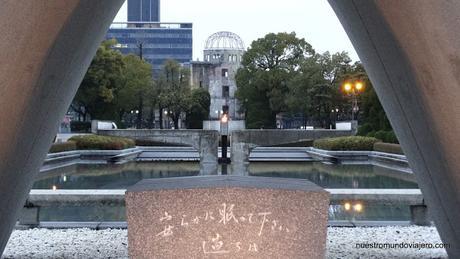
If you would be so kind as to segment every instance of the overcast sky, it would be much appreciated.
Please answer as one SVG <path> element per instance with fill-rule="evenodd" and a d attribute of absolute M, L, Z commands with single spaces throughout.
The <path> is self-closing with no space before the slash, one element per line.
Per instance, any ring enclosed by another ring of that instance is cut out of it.
<path fill-rule="evenodd" d="M 284 0 L 278 1 L 255 0 L 161 0 L 161 22 L 193 22 L 193 54 L 194 60 L 203 59 L 202 51 L 206 40 L 212 33 L 220 31 L 230 31 L 240 35 L 247 47 L 252 41 L 270 32 L 295 32 L 298 36 L 306 39 L 316 51 L 321 52 L 329 51 L 333 52 L 346 51 L 354 61 L 360 60 L 336 16 L 326 0 Z M 115 21 L 122 22 L 127 20 L 127 6 L 126 1 L 116 16 Z"/>

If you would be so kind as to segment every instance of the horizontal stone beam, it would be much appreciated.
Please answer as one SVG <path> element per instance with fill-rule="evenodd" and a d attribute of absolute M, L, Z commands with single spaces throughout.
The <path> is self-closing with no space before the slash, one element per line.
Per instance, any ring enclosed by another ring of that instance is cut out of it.
<path fill-rule="evenodd" d="M 244 130 L 236 131 L 232 132 L 232 142 L 242 142 L 250 144 L 257 146 L 268 146 L 284 144 L 290 143 L 301 140 L 313 140 L 322 138 L 333 137 L 348 136 L 352 135 L 352 131 L 340 130 L 321 130 L 323 129 L 315 130 L 260 130 L 254 129 L 256 130 Z"/>
<path fill-rule="evenodd" d="M 368 202 L 389 203 L 387 204 L 400 203 L 408 203 L 411 205 L 424 204 L 423 195 L 419 189 L 326 189 L 331 195 L 331 203 L 352 200 L 356 200 Z"/>
<path fill-rule="evenodd" d="M 63 204 L 96 203 L 107 203 L 124 204 L 125 189 L 105 190 L 43 190 L 33 189 L 29 195 L 28 202 L 36 206 L 45 206 L 58 203 Z M 419 189 L 326 189 L 331 195 L 331 203 L 352 200 L 379 202 L 383 202 L 388 204 L 407 203 L 411 205 L 423 204 L 423 195 Z"/>
<path fill-rule="evenodd" d="M 183 144 L 191 146 L 198 150 L 200 157 L 200 175 L 208 175 L 217 174 L 217 159 L 219 132 L 214 130 L 162 130 L 140 129 L 128 129 L 126 130 L 99 130 L 97 134 L 112 136 L 125 137 L 140 140 L 150 140 L 165 143 Z"/>

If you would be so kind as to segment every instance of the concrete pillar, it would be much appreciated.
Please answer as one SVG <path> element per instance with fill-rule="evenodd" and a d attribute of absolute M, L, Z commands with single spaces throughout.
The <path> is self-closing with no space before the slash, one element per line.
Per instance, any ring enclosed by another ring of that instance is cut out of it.
<path fill-rule="evenodd" d="M 0 28 L 2 28 L 0 46 L 0 129 L 0 253 L 2 252 L 18 217 L 18 213 L 24 204 L 36 174 L 41 166 L 60 123 L 93 57 L 98 46 L 123 0 L 98 1 L 90 0 L 3 0 L 0 6 Z"/>
<path fill-rule="evenodd" d="M 410 223 L 415 225 L 422 226 L 429 226 L 432 224 L 431 223 L 428 216 L 428 209 L 426 205 L 422 204 L 419 204 L 415 205 L 410 205 L 410 212 L 411 218 Z"/>
<path fill-rule="evenodd" d="M 218 146 L 219 142 L 218 137 L 219 137 L 217 131 L 215 132 L 204 133 L 199 136 L 199 145 L 198 149 L 200 158 L 200 175 L 217 175 L 218 169 Z"/>
<path fill-rule="evenodd" d="M 458 150 L 460 146 L 460 78 L 460 1 L 418 0 L 390 1 L 352 0 L 348 1 L 338 0 L 329 0 L 332 6 L 354 45 L 367 71 L 385 110 L 414 172 L 443 242 L 451 245 L 447 250 L 450 258 L 460 258 L 460 154 Z"/>
<path fill-rule="evenodd" d="M 251 150 L 250 146 L 248 143 L 242 142 L 237 141 L 237 137 L 233 138 L 234 135 L 232 135 L 231 150 L 231 167 L 230 174 L 234 175 L 247 176 L 249 173 L 249 157 Z"/>

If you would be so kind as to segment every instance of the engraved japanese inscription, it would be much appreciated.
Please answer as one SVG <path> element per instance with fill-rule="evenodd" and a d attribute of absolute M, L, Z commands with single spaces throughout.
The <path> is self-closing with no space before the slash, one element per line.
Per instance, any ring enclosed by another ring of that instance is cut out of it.
<path fill-rule="evenodd" d="M 328 193 L 321 190 L 291 190 L 271 188 L 251 188 L 246 186 L 242 188 L 238 187 L 215 188 L 165 189 L 143 190 L 126 193 L 126 199 L 128 230 L 129 254 L 131 258 L 319 258 L 324 257 L 325 247 L 329 198 Z"/>
<path fill-rule="evenodd" d="M 213 226 L 207 238 L 201 242 L 201 249 L 204 254 L 226 254 L 237 253 L 243 250 L 254 253 L 257 253 L 261 247 L 258 243 L 258 237 L 276 232 L 282 233 L 288 235 L 290 231 L 286 217 L 279 218 L 267 209 L 266 211 L 253 211 L 246 213 L 240 211 L 240 215 L 234 204 L 222 203 L 219 208 L 203 210 L 200 214 L 187 214 L 186 212 L 174 214 L 165 211 L 158 221 L 161 231 L 155 234 L 155 238 L 160 238 L 159 242 L 161 242 L 161 238 L 167 238 L 174 239 L 175 232 L 190 231 L 196 231 L 204 225 Z M 247 225 L 255 225 L 257 228 L 246 228 L 250 231 L 255 231 L 253 240 L 235 240 L 228 242 L 223 234 L 219 234 L 219 225 L 239 225 L 244 228 Z"/>

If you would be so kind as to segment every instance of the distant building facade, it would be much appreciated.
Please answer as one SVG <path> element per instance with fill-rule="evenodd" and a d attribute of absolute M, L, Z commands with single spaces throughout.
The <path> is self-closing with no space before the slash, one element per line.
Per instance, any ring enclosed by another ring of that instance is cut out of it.
<path fill-rule="evenodd" d="M 160 22 L 160 0 L 128 0 L 128 22 Z"/>
<path fill-rule="evenodd" d="M 114 47 L 124 54 L 133 54 L 138 55 L 151 64 L 155 74 L 157 74 L 166 60 L 171 59 L 183 64 L 188 64 L 192 59 L 193 40 L 192 23 L 170 23 L 148 22 L 128 22 L 126 23 L 113 23 L 111 27 L 106 35 L 106 39 L 116 39 L 118 44 Z"/>
<path fill-rule="evenodd" d="M 230 118 L 230 123 L 229 127 L 236 129 L 244 128 L 244 113 L 241 112 L 239 101 L 236 99 L 235 94 L 237 87 L 235 79 L 236 72 L 240 66 L 242 57 L 245 51 L 244 43 L 238 35 L 230 32 L 219 32 L 210 36 L 206 42 L 204 53 L 204 61 L 195 61 L 191 62 L 191 83 L 193 87 L 201 87 L 207 89 L 211 96 L 210 113 L 209 115 L 210 121 L 204 123 L 208 129 L 217 129 L 215 125 L 219 125 L 219 120 L 223 112 L 227 112 Z"/>
<path fill-rule="evenodd" d="M 128 22 L 113 23 L 106 35 L 106 39 L 116 39 L 119 43 L 114 47 L 124 54 L 132 54 L 140 56 L 152 65 L 154 75 L 158 73 L 167 59 L 171 59 L 187 66 L 192 58 L 193 41 L 192 37 L 193 33 L 193 27 L 192 23 L 160 23 L 160 0 L 128 0 Z"/>

